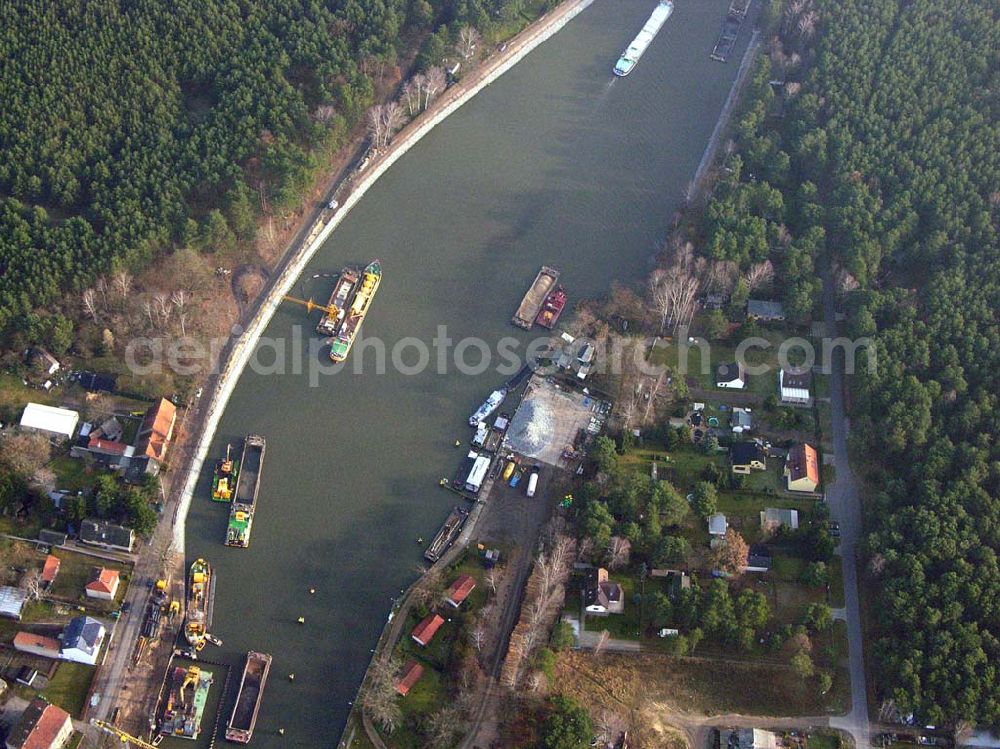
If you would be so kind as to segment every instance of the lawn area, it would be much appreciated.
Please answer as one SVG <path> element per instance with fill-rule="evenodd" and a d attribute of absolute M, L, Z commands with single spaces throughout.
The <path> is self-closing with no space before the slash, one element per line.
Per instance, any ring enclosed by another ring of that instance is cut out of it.
<path fill-rule="evenodd" d="M 52 459 L 47 466 L 54 472 L 56 477 L 57 489 L 73 492 L 91 489 L 101 471 L 88 464 L 85 460 L 72 458 L 68 456 L 62 456 Z"/>
<path fill-rule="evenodd" d="M 51 587 L 52 595 L 65 600 L 73 600 L 92 605 L 103 606 L 109 611 L 115 608 L 124 596 L 130 574 L 130 566 L 62 549 L 56 549 L 52 553 L 60 559 L 59 572 Z M 96 566 L 119 570 L 122 583 L 119 587 L 115 602 L 105 602 L 86 598 L 84 588 L 90 577 L 92 571 Z"/>
<path fill-rule="evenodd" d="M 623 592 L 624 610 L 623 614 L 612 614 L 605 617 L 590 615 L 586 615 L 584 630 L 598 632 L 607 630 L 612 638 L 635 640 L 640 639 L 640 606 L 633 602 L 637 582 L 634 577 L 626 575 L 609 575 L 609 579 L 620 584 Z M 652 589 L 648 579 L 645 587 L 648 595 Z"/>
<path fill-rule="evenodd" d="M 19 376 L 3 372 L 0 376 L 0 421 L 10 421 L 19 422 L 24 406 L 27 402 L 35 402 L 50 405 L 59 405 L 61 395 L 56 390 L 46 391 L 25 385 Z"/>
<path fill-rule="evenodd" d="M 425 739 L 416 731 L 420 721 L 440 709 L 446 698 L 446 694 L 441 674 L 424 662 L 424 671 L 420 679 L 405 697 L 399 698 L 403 717 L 403 724 L 389 736 L 380 732 L 387 745 L 396 749 L 418 749 L 425 745 Z"/>
<path fill-rule="evenodd" d="M 804 522 L 806 514 L 813 500 L 803 500 L 786 496 L 780 496 L 723 490 L 719 492 L 718 510 L 726 515 L 729 525 L 742 534 L 748 543 L 755 543 L 765 540 L 765 534 L 760 525 L 760 512 L 768 508 L 781 508 L 798 509 L 800 516 L 800 524 Z"/>
<path fill-rule="evenodd" d="M 841 749 L 843 743 L 841 738 L 837 733 L 823 731 L 810 734 L 806 745 L 807 749 Z"/>
<path fill-rule="evenodd" d="M 95 671 L 94 667 L 70 662 L 60 662 L 55 674 L 46 687 L 42 694 L 48 701 L 64 709 L 74 717 L 79 717 L 83 710 L 87 694 Z"/>
<path fill-rule="evenodd" d="M 767 468 L 762 471 L 753 471 L 745 480 L 746 487 L 762 494 L 779 494 L 786 491 L 786 483 L 783 473 L 784 463 L 783 459 L 771 457 L 767 462 Z"/>
<path fill-rule="evenodd" d="M 660 450 L 640 448 L 630 450 L 619 458 L 619 464 L 624 468 L 631 467 L 637 472 L 647 476 L 651 475 L 651 466 L 654 460 L 657 464 L 658 478 L 667 480 L 683 493 L 691 491 L 698 482 L 703 480 L 702 473 L 709 464 L 714 463 L 724 471 L 728 470 L 725 454 L 706 455 L 693 446 L 686 446 L 671 452 Z"/>
<path fill-rule="evenodd" d="M 828 452 L 832 452 L 832 414 L 831 407 L 829 403 L 822 402 L 817 404 L 817 408 L 819 419 L 819 429 L 821 436 L 821 442 L 823 449 Z"/>
<path fill-rule="evenodd" d="M 830 577 L 830 606 L 838 608 L 845 606 L 845 600 L 843 576 L 842 561 L 839 556 L 835 556 L 828 565 Z"/>

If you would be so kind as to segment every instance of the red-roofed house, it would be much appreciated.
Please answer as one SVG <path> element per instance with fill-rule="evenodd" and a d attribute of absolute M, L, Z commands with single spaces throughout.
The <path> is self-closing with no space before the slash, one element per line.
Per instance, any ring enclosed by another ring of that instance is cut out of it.
<path fill-rule="evenodd" d="M 50 554 L 46 558 L 42 570 L 41 580 L 45 587 L 50 586 L 55 579 L 59 571 L 61 562 L 59 558 Z"/>
<path fill-rule="evenodd" d="M 146 413 L 137 435 L 136 454 L 145 456 L 159 462 L 164 460 L 168 445 L 171 439 L 176 417 L 176 407 L 168 400 L 161 398 L 159 402 L 150 407 Z"/>
<path fill-rule="evenodd" d="M 26 653 L 43 657 L 58 659 L 60 654 L 60 642 L 56 639 L 22 631 L 17 633 L 14 638 L 13 643 L 15 650 Z"/>
<path fill-rule="evenodd" d="M 458 577 L 452 584 L 447 591 L 447 603 L 455 608 L 459 608 L 476 586 L 476 581 L 471 575 L 463 574 Z"/>
<path fill-rule="evenodd" d="M 431 614 L 419 623 L 414 629 L 411 635 L 413 640 L 422 646 L 427 646 L 431 641 L 438 630 L 445 621 L 440 615 L 435 614 Z"/>
<path fill-rule="evenodd" d="M 395 682 L 394 686 L 397 693 L 402 696 L 405 696 L 421 677 L 423 672 L 423 667 L 414 660 L 410 660 L 406 664 Z"/>
<path fill-rule="evenodd" d="M 6 739 L 6 749 L 59 749 L 67 744 L 73 733 L 73 726 L 69 713 L 39 698 L 32 701 Z"/>
<path fill-rule="evenodd" d="M 118 571 L 105 568 L 94 568 L 89 582 L 87 583 L 85 591 L 87 597 L 105 600 L 113 600 L 117 592 L 120 581 Z"/>
<path fill-rule="evenodd" d="M 784 472 L 787 482 L 787 487 L 789 491 L 815 492 L 820 482 L 820 474 L 817 450 L 810 445 L 802 443 L 794 446 L 788 451 Z"/>

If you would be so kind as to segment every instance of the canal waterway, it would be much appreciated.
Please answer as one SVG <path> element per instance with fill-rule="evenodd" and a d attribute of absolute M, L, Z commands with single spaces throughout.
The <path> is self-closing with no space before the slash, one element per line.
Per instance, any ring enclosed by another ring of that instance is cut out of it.
<path fill-rule="evenodd" d="M 729 65 L 708 59 L 729 0 L 677 0 L 676 10 L 629 78 L 615 80 L 610 68 L 654 8 L 651 0 L 600 0 L 424 138 L 369 191 L 322 247 L 296 285 L 295 294 L 326 301 L 333 280 L 323 275 L 379 256 L 386 273 L 362 332 L 385 342 L 387 352 L 404 337 L 431 343 L 443 325 L 453 342 L 475 336 L 493 348 L 502 337 L 528 338 L 508 321 L 541 264 L 560 268 L 571 302 L 606 293 L 612 280 L 635 281 L 649 268 L 709 139 L 750 34 L 745 28 Z M 276 359 L 268 340 L 286 342 L 273 374 L 245 371 L 222 418 L 211 456 L 251 431 L 268 439 L 260 495 L 249 550 L 223 547 L 228 507 L 207 499 L 212 459 L 207 463 L 187 520 L 187 559 L 210 559 L 218 576 L 213 629 L 225 644 L 204 654 L 239 665 L 249 647 L 274 654 L 274 666 L 253 742 L 258 748 L 332 746 L 340 734 L 362 675 L 395 596 L 416 576 L 423 549 L 458 498 L 436 486 L 440 477 L 451 475 L 460 457 L 453 441 L 468 441 L 467 416 L 506 377 L 492 368 L 476 376 L 457 372 L 449 355 L 446 373 L 438 373 L 437 352 L 421 373 L 397 371 L 388 355 L 385 373 L 379 373 L 375 353 L 355 346 L 347 369 L 334 375 L 311 375 L 324 356 L 307 347 L 316 321 L 298 307 L 281 308 L 267 328 L 257 361 L 268 366 Z M 418 360 L 415 347 L 402 352 L 407 366 Z M 301 326 L 302 350 L 291 344 L 297 326 Z M 480 355 L 471 347 L 464 360 L 474 365 Z M 353 372 L 356 358 L 364 361 L 364 372 Z"/>

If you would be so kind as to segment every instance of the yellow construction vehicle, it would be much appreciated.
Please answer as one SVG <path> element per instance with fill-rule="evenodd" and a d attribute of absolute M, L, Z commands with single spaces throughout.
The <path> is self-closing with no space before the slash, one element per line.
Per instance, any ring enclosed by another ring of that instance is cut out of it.
<path fill-rule="evenodd" d="M 175 600 L 170 602 L 167 614 L 168 616 L 168 621 L 173 621 L 174 617 L 179 614 L 180 610 L 180 602 Z"/>
<path fill-rule="evenodd" d="M 313 301 L 312 299 L 304 300 L 287 295 L 284 295 L 284 300 L 306 307 L 309 313 L 315 310 L 319 310 L 324 312 L 332 317 L 336 318 L 340 311 L 337 307 L 322 305 Z"/>
<path fill-rule="evenodd" d="M 122 744 L 130 744 L 141 749 L 157 749 L 157 746 L 142 739 L 131 735 L 107 722 L 97 719 L 92 719 L 91 724 L 99 729 L 117 737 Z"/>

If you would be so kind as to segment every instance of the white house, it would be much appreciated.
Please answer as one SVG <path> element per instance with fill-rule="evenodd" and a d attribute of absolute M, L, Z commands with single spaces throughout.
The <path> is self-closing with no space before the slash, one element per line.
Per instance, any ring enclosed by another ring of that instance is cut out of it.
<path fill-rule="evenodd" d="M 72 438 L 79 420 L 79 413 L 68 409 L 59 408 L 36 403 L 27 403 L 20 422 L 21 429 L 38 431 L 65 438 Z"/>
<path fill-rule="evenodd" d="M 728 364 L 720 365 L 717 370 L 716 383 L 717 387 L 728 389 L 744 389 L 746 385 L 746 376 L 744 366 L 739 362 L 734 362 Z"/>
<path fill-rule="evenodd" d="M 87 597 L 103 600 L 113 600 L 118 590 L 120 582 L 119 573 L 117 570 L 104 568 L 94 568 L 91 575 L 90 579 L 85 587 L 85 593 Z"/>
<path fill-rule="evenodd" d="M 81 616 L 72 619 L 63 631 L 60 657 L 65 660 L 90 665 L 95 665 L 107 632 L 103 624 L 97 620 L 87 616 Z"/>
<path fill-rule="evenodd" d="M 62 709 L 40 698 L 31 701 L 9 733 L 5 745 L 6 749 L 60 749 L 67 745 L 73 733 L 73 725 L 70 715 Z"/>
<path fill-rule="evenodd" d="M 781 402 L 793 404 L 807 404 L 811 403 L 810 394 L 811 372 L 781 369 L 778 373 L 780 397 Z"/>

